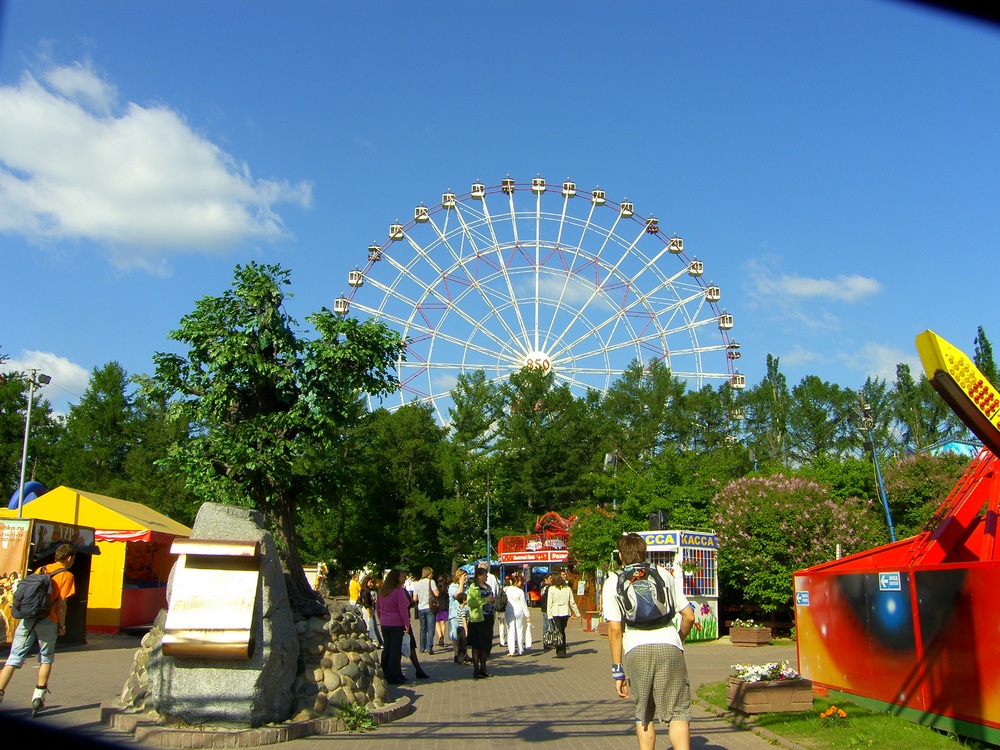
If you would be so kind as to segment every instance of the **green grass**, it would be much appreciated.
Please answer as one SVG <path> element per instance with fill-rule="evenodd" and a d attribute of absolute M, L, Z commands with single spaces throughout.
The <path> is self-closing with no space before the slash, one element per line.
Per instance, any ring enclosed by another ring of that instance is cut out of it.
<path fill-rule="evenodd" d="M 958 750 L 962 748 L 987 748 L 992 746 L 944 734 L 898 717 L 865 709 L 847 700 L 839 701 L 814 697 L 812 712 L 763 714 L 752 717 L 753 723 L 770 731 L 779 736 L 816 750 L 836 750 L 873 747 L 885 750 Z M 698 688 L 697 695 L 703 701 L 726 711 L 726 687 L 724 682 L 706 684 Z M 834 704 L 847 714 L 846 718 L 834 717 L 824 718 L 820 715 Z"/>

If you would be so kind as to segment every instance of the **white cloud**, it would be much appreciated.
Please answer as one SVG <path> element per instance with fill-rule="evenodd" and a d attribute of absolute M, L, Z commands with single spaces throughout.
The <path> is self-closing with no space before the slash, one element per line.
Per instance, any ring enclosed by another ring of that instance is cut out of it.
<path fill-rule="evenodd" d="M 773 268 L 765 268 L 763 264 L 751 260 L 747 265 L 751 275 L 751 280 L 754 290 L 758 295 L 786 299 L 790 298 L 799 299 L 821 298 L 850 303 L 856 302 L 879 293 L 882 289 L 881 283 L 872 278 L 856 275 L 838 275 L 829 279 L 803 277 L 796 274 L 773 274 Z"/>
<path fill-rule="evenodd" d="M 857 275 L 846 276 L 841 274 L 831 279 L 815 279 L 800 277 L 796 275 L 780 276 L 779 282 L 784 293 L 794 296 L 804 298 L 819 297 L 848 302 L 855 302 L 878 293 L 883 288 L 877 280 Z"/>
<path fill-rule="evenodd" d="M 781 366 L 786 366 L 799 367 L 814 363 L 822 363 L 827 359 L 819 353 L 797 345 L 790 351 L 779 355 L 780 362 Z"/>
<path fill-rule="evenodd" d="M 872 342 L 869 342 L 862 347 L 859 353 L 841 354 L 839 358 L 846 365 L 862 373 L 864 377 L 868 376 L 885 380 L 890 384 L 895 383 L 896 373 L 896 365 L 901 364 L 908 364 L 914 378 L 918 379 L 923 370 L 919 357 L 911 352 L 893 348 Z"/>
<path fill-rule="evenodd" d="M 255 179 L 249 168 L 190 127 L 178 113 L 164 106 L 118 105 L 116 89 L 85 62 L 69 66 L 52 66 L 37 77 L 26 72 L 18 84 L 0 87 L 0 232 L 18 233 L 36 241 L 74 239 L 92 241 L 105 248 L 116 265 L 156 268 L 173 252 L 221 251 L 247 241 L 274 241 L 288 235 L 274 206 L 281 203 L 310 206 L 312 184 Z"/>
<path fill-rule="evenodd" d="M 71 395 L 74 402 L 79 400 L 89 384 L 91 374 L 89 370 L 65 358 L 49 352 L 23 350 L 20 357 L 10 357 L 4 365 L 4 370 L 8 372 L 26 372 L 35 369 L 51 377 L 51 383 L 41 389 L 43 396 L 53 402 L 66 400 L 66 394 Z M 45 392 L 46 389 L 54 389 L 60 393 Z"/>

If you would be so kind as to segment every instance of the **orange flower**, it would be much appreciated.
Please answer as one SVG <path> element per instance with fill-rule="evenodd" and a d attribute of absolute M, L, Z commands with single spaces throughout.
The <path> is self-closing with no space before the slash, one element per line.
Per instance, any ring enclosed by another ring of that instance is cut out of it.
<path fill-rule="evenodd" d="M 841 709 L 842 710 L 838 710 L 837 715 L 841 718 L 846 718 L 847 716 L 846 712 L 845 711 Z"/>

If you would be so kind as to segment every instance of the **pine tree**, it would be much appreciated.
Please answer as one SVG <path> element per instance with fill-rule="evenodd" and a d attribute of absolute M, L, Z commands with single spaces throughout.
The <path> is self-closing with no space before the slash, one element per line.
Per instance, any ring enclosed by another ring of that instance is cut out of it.
<path fill-rule="evenodd" d="M 984 331 L 983 327 L 979 326 L 977 330 L 977 335 L 974 344 L 975 347 L 973 360 L 977 367 L 980 371 L 995 388 L 1000 380 L 1000 379 L 995 361 L 994 361 L 991 344 Z"/>

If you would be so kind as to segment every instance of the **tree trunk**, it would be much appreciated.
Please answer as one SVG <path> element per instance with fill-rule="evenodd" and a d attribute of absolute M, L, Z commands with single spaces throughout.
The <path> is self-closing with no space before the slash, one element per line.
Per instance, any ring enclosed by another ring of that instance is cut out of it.
<path fill-rule="evenodd" d="M 306 617 L 325 616 L 329 614 L 321 594 L 314 590 L 309 583 L 304 570 L 297 546 L 295 527 L 296 510 L 294 502 L 284 497 L 274 511 L 266 515 L 269 519 L 278 548 L 280 561 L 284 572 L 290 604 L 293 610 Z"/>

